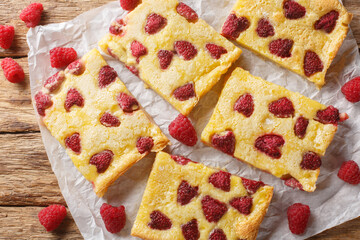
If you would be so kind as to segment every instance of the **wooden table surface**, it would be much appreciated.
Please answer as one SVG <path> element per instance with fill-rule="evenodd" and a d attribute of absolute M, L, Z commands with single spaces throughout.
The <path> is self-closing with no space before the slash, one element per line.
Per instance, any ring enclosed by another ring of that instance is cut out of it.
<path fill-rule="evenodd" d="M 0 24 L 12 24 L 15 28 L 15 38 L 12 48 L 8 50 L 0 49 L 0 58 L 12 57 L 23 67 L 26 74 L 26 80 L 21 84 L 12 84 L 7 81 L 0 70 L 0 204 L 0 239 L 81 239 L 82 237 L 74 221 L 69 213 L 59 229 L 49 233 L 40 225 L 37 215 L 42 208 L 51 204 L 66 204 L 60 192 L 56 178 L 52 171 L 44 148 L 33 108 L 31 103 L 27 59 L 28 47 L 26 43 L 26 33 L 28 29 L 19 18 L 19 13 L 31 1 L 17 0 L 0 0 Z M 40 25 L 68 21 L 81 13 L 109 2 L 109 0 L 84 0 L 80 1 L 70 0 L 59 0 L 55 1 L 41 0 L 44 6 L 44 10 Z M 326 231 L 310 239 L 323 239 L 327 240 L 340 239 L 345 240 L 360 239 L 360 218 L 359 218 Z M 360 0 L 344 0 L 344 5 L 354 16 L 351 26 L 360 47 Z"/>

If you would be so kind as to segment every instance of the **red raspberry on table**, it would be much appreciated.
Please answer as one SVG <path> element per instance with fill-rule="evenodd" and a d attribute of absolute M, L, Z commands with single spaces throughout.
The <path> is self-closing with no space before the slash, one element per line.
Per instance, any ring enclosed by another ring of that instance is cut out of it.
<path fill-rule="evenodd" d="M 209 52 L 212 58 L 217 59 L 219 59 L 220 58 L 222 54 L 226 54 L 227 52 L 227 51 L 224 47 L 220 46 L 219 46 L 215 44 L 213 44 L 209 43 L 205 45 L 206 48 Z"/>
<path fill-rule="evenodd" d="M 71 63 L 77 59 L 77 55 L 76 51 L 72 48 L 69 48 L 57 47 L 50 50 L 50 56 L 51 66 L 54 68 L 62 68 L 67 66 Z"/>
<path fill-rule="evenodd" d="M 41 15 L 43 10 L 43 5 L 40 3 L 32 3 L 29 5 L 24 9 L 22 11 L 20 14 L 20 19 L 25 22 L 25 23 L 28 28 L 35 27 L 38 25 L 41 19 Z"/>
<path fill-rule="evenodd" d="M 133 10 L 135 8 L 137 8 L 135 7 L 139 4 L 140 0 L 120 0 L 120 4 L 123 9 L 129 11 Z"/>
<path fill-rule="evenodd" d="M 139 42 L 135 40 L 135 41 L 132 42 L 130 48 L 131 48 L 131 52 L 133 56 L 137 58 L 137 61 L 139 61 L 139 59 L 142 55 L 143 56 L 147 54 L 147 49 L 144 45 Z"/>
<path fill-rule="evenodd" d="M 74 88 L 72 88 L 68 90 L 64 105 L 65 108 L 67 112 L 69 112 L 72 106 L 76 105 L 80 107 L 83 107 L 84 105 L 84 99 L 79 91 Z"/>
<path fill-rule="evenodd" d="M 239 18 L 234 14 L 230 14 L 226 20 L 222 28 L 222 32 L 221 34 L 225 37 L 229 39 L 235 40 L 239 37 L 240 33 L 248 29 L 250 25 L 250 24 L 249 20 L 245 17 L 239 17 Z"/>
<path fill-rule="evenodd" d="M 184 236 L 185 240 L 196 240 L 200 238 L 200 233 L 198 227 L 198 223 L 196 219 L 193 219 L 187 223 L 182 225 L 181 227 L 183 236 Z"/>
<path fill-rule="evenodd" d="M 318 72 L 322 72 L 324 67 L 323 68 L 323 64 L 320 58 L 315 52 L 311 51 L 307 51 L 304 58 L 304 72 L 307 77 L 309 77 Z"/>
<path fill-rule="evenodd" d="M 360 170 L 358 164 L 354 161 L 350 160 L 343 163 L 338 173 L 338 177 L 344 181 L 351 184 L 356 185 L 360 183 Z"/>
<path fill-rule="evenodd" d="M 52 231 L 59 227 L 59 226 L 67 215 L 67 212 L 65 207 L 61 205 L 51 205 L 41 210 L 38 214 L 38 218 L 41 224 L 45 227 L 47 231 Z"/>
<path fill-rule="evenodd" d="M 65 145 L 77 154 L 80 154 L 81 152 L 81 142 L 80 135 L 79 133 L 75 133 L 65 139 Z"/>
<path fill-rule="evenodd" d="M 285 182 L 285 186 L 286 185 L 292 188 L 296 189 L 303 190 L 303 186 L 302 185 L 299 181 L 292 177 L 290 178 L 285 180 L 284 184 Z"/>
<path fill-rule="evenodd" d="M 274 36 L 275 35 L 275 31 L 274 28 L 268 19 L 264 18 L 263 18 L 259 20 L 258 25 L 256 29 L 257 35 L 263 38 L 266 38 L 270 36 Z"/>
<path fill-rule="evenodd" d="M 77 76 L 82 74 L 85 70 L 85 66 L 81 59 L 80 59 L 78 60 L 77 60 L 71 63 L 67 66 L 66 71 L 72 74 Z"/>
<path fill-rule="evenodd" d="M 150 214 L 150 220 L 151 220 L 148 224 L 149 227 L 153 229 L 162 230 L 166 230 L 171 228 L 172 226 L 171 220 L 164 214 L 160 211 L 156 210 Z"/>
<path fill-rule="evenodd" d="M 53 103 L 49 94 L 46 94 L 40 91 L 34 96 L 35 104 L 36 102 L 36 107 L 37 111 L 40 116 L 45 116 L 45 110 L 50 107 L 51 107 Z"/>
<path fill-rule="evenodd" d="M 181 165 L 186 165 L 190 162 L 196 163 L 195 162 L 189 159 L 182 156 L 171 155 L 171 158 L 177 163 Z"/>
<path fill-rule="evenodd" d="M 242 183 L 246 189 L 247 191 L 250 195 L 255 193 L 259 188 L 265 186 L 265 184 L 261 181 L 256 181 L 248 179 L 241 177 L 242 181 Z"/>
<path fill-rule="evenodd" d="M 96 166 L 97 170 L 98 173 L 102 173 L 106 171 L 110 164 L 113 159 L 114 154 L 113 153 L 111 150 L 105 150 L 103 151 L 98 153 L 92 156 L 90 160 L 90 164 Z"/>
<path fill-rule="evenodd" d="M 225 203 L 221 202 L 220 201 L 213 198 L 208 195 L 207 195 L 201 200 L 202 208 L 203 212 L 207 221 L 212 222 L 218 222 L 227 211 L 228 209 Z"/>
<path fill-rule="evenodd" d="M 44 87 L 50 91 L 51 92 L 55 91 L 62 83 L 65 79 L 65 75 L 63 71 L 59 71 L 47 79 L 44 84 Z"/>
<path fill-rule="evenodd" d="M 173 94 L 176 99 L 180 101 L 185 101 L 196 96 L 196 95 L 193 83 L 188 83 L 174 90 Z"/>
<path fill-rule="evenodd" d="M 247 117 L 250 117 L 252 114 L 254 110 L 254 103 L 253 98 L 251 94 L 246 93 L 239 97 L 239 98 L 234 105 L 234 111 L 237 111 Z"/>
<path fill-rule="evenodd" d="M 158 14 L 155 13 L 151 13 L 147 18 L 145 28 L 145 32 L 149 34 L 154 34 L 158 32 L 164 28 L 167 24 L 167 19 Z"/>
<path fill-rule="evenodd" d="M 18 83 L 23 81 L 25 77 L 25 76 L 24 72 L 22 68 L 16 61 L 11 58 L 4 58 L 1 62 L 1 66 L 3 70 L 5 76 L 8 81 L 12 83 Z"/>
<path fill-rule="evenodd" d="M 150 151 L 154 145 L 154 142 L 152 138 L 150 137 L 141 137 L 137 140 L 136 145 L 136 146 L 140 154 L 146 153 L 150 152 Z"/>
<path fill-rule="evenodd" d="M 292 56 L 291 51 L 292 48 L 294 43 L 293 40 L 287 39 L 276 39 L 278 40 L 273 40 L 269 45 L 269 49 L 270 53 L 282 58 L 287 58 Z"/>
<path fill-rule="evenodd" d="M 284 3 L 283 7 L 285 12 L 285 17 L 289 19 L 298 19 L 304 17 L 306 13 L 306 11 L 305 7 L 304 7 L 298 3 L 292 0 L 286 0 Z"/>
<path fill-rule="evenodd" d="M 320 168 L 321 164 L 322 164 L 320 156 L 313 152 L 306 152 L 303 156 L 302 162 L 300 164 L 301 168 L 307 170 L 315 170 L 319 168 Z"/>
<path fill-rule="evenodd" d="M 227 154 L 232 155 L 234 154 L 235 148 L 235 142 L 236 144 L 235 136 L 232 131 L 225 131 L 222 135 L 218 134 L 214 134 L 211 139 L 211 142 L 214 147 L 219 150 Z"/>
<path fill-rule="evenodd" d="M 14 37 L 15 31 L 13 26 L 5 25 L 0 25 L 0 47 L 4 49 L 8 49 L 11 47 Z"/>
<path fill-rule="evenodd" d="M 209 177 L 209 183 L 210 183 L 215 187 L 227 192 L 231 191 L 230 190 L 231 185 L 229 184 L 231 183 L 230 180 L 231 174 L 227 172 L 221 171 L 214 173 Z"/>
<path fill-rule="evenodd" d="M 195 46 L 189 42 L 187 41 L 176 41 L 174 44 L 174 48 L 177 54 L 181 56 L 184 60 L 190 60 L 194 58 L 197 54 L 197 50 Z"/>
<path fill-rule="evenodd" d="M 252 197 L 246 196 L 242 197 L 235 198 L 230 201 L 230 205 L 236 209 L 241 213 L 245 215 L 249 215 L 251 213 L 251 209 L 253 204 L 253 200 Z"/>
<path fill-rule="evenodd" d="M 322 30 L 326 32 L 327 33 L 331 33 L 334 29 L 336 25 L 336 23 L 339 17 L 339 13 L 337 11 L 333 10 L 323 16 L 317 21 L 315 23 L 314 28 L 317 30 Z"/>
<path fill-rule="evenodd" d="M 309 206 L 299 203 L 295 203 L 288 208 L 287 212 L 289 228 L 292 233 L 295 234 L 299 235 L 304 233 L 306 229 L 307 225 L 310 215 L 310 210 Z"/>
<path fill-rule="evenodd" d="M 348 82 L 344 84 L 344 85 L 341 89 L 342 93 L 346 96 L 345 97 L 348 101 L 353 103 L 358 102 L 360 101 L 360 77 L 355 77 L 357 78 L 354 78 Z"/>
<path fill-rule="evenodd" d="M 106 112 L 101 116 L 100 121 L 100 123 L 105 126 L 108 127 L 116 127 L 120 126 L 120 121 L 117 117 L 112 114 L 108 112 Z"/>
<path fill-rule="evenodd" d="M 280 147 L 282 147 L 285 143 L 285 141 L 282 136 L 277 135 L 273 134 L 267 134 L 257 138 L 255 142 L 255 147 L 261 152 L 262 152 L 271 157 L 277 159 L 281 158 L 281 152 Z"/>
<path fill-rule="evenodd" d="M 328 106 L 327 108 L 323 110 L 319 110 L 316 115 L 317 120 L 322 123 L 325 124 L 335 124 L 335 125 L 340 121 L 340 117 L 339 110 L 332 106 Z"/>
<path fill-rule="evenodd" d="M 181 114 L 179 114 L 170 124 L 168 128 L 170 135 L 182 143 L 188 146 L 194 146 L 198 140 L 196 132 L 190 120 L 185 116 Z"/>
<path fill-rule="evenodd" d="M 192 8 L 185 4 L 181 2 L 180 2 L 176 8 L 176 9 L 178 13 L 189 21 L 194 21 L 198 20 L 198 16 L 197 14 Z"/>
<path fill-rule="evenodd" d="M 188 182 L 183 180 L 180 184 L 177 191 L 177 202 L 181 205 L 185 205 L 189 203 L 192 199 L 198 195 L 198 189 L 197 185 L 196 187 L 191 186 Z"/>
<path fill-rule="evenodd" d="M 171 64 L 174 53 L 168 50 L 159 50 L 158 54 L 157 55 L 159 60 L 160 68 L 163 70 L 167 69 L 169 66 Z"/>
<path fill-rule="evenodd" d="M 210 240 L 227 240 L 227 238 L 225 234 L 222 229 L 216 229 L 210 234 L 209 239 Z"/>
<path fill-rule="evenodd" d="M 305 137 L 307 128 L 310 121 L 302 116 L 300 116 L 296 121 L 295 125 L 294 126 L 294 132 L 297 137 L 301 139 L 303 139 Z"/>
<path fill-rule="evenodd" d="M 105 225 L 106 229 L 111 233 L 116 233 L 121 231 L 124 227 L 126 223 L 126 216 L 125 207 L 123 206 L 115 207 L 110 205 L 106 203 L 103 203 L 100 209 L 100 213 Z"/>
<path fill-rule="evenodd" d="M 116 80 L 117 74 L 115 70 L 111 67 L 108 65 L 106 65 L 102 67 L 99 72 L 98 81 L 99 88 L 104 88 L 106 87 Z"/>
<path fill-rule="evenodd" d="M 119 93 L 116 98 L 117 101 L 122 110 L 127 113 L 132 113 L 132 112 L 137 110 L 140 108 L 139 105 L 138 101 L 133 97 L 125 93 Z"/>
<path fill-rule="evenodd" d="M 285 118 L 294 117 L 295 111 L 293 104 L 291 100 L 285 97 L 280 99 L 279 99 L 270 103 L 268 108 L 269 110 L 269 112 L 273 113 L 276 117 L 283 118 Z"/>

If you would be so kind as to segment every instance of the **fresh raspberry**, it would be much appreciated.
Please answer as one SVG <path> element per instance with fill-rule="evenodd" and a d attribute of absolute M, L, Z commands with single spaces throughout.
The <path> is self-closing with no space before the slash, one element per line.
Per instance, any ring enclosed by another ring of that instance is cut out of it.
<path fill-rule="evenodd" d="M 261 136 L 256 139 L 255 144 L 256 149 L 264 153 L 272 158 L 278 159 L 281 158 L 281 149 L 280 149 L 285 143 L 285 142 L 282 136 L 277 135 L 273 134 L 268 134 Z"/>
<path fill-rule="evenodd" d="M 182 143 L 188 146 L 194 146 L 198 140 L 196 132 L 192 124 L 189 119 L 185 116 L 181 114 L 179 114 L 170 124 L 168 128 L 170 135 Z"/>
<path fill-rule="evenodd" d="M 51 92 L 55 91 L 62 83 L 65 79 L 65 75 L 63 71 L 59 71 L 47 79 L 44 84 L 44 87 L 50 91 Z"/>
<path fill-rule="evenodd" d="M 108 65 L 106 65 L 102 67 L 99 72 L 98 81 L 99 88 L 104 88 L 106 87 L 116 80 L 117 74 L 115 70 L 111 67 Z"/>
<path fill-rule="evenodd" d="M 173 55 L 174 55 L 173 52 L 166 50 L 160 50 L 157 55 L 159 60 L 160 67 L 163 71 L 164 70 L 168 68 L 172 61 Z"/>
<path fill-rule="evenodd" d="M 11 46 L 14 38 L 15 32 L 14 28 L 13 26 L 5 25 L 0 25 L 0 47 L 4 49 L 9 49 Z"/>
<path fill-rule="evenodd" d="M 266 38 L 270 36 L 274 36 L 275 35 L 275 31 L 274 28 L 268 19 L 264 18 L 263 18 L 259 20 L 258 25 L 256 29 L 256 31 L 259 37 Z"/>
<path fill-rule="evenodd" d="M 192 199 L 198 195 L 198 187 L 192 187 L 188 182 L 183 180 L 179 186 L 177 192 L 177 202 L 181 205 L 185 205 L 189 203 Z"/>
<path fill-rule="evenodd" d="M 66 98 L 64 105 L 65 108 L 67 112 L 69 112 L 72 106 L 76 105 L 80 107 L 83 107 L 84 105 L 84 99 L 80 93 L 79 92 L 79 91 L 74 88 L 72 88 L 68 90 Z"/>
<path fill-rule="evenodd" d="M 163 29 L 167 24 L 167 19 L 160 15 L 155 13 L 151 13 L 147 18 L 145 28 L 145 32 L 151 35 L 156 33 Z"/>
<path fill-rule="evenodd" d="M 227 240 L 227 238 L 225 234 L 222 229 L 216 229 L 210 234 L 209 239 L 210 240 Z"/>
<path fill-rule="evenodd" d="M 80 154 L 81 152 L 81 142 L 80 135 L 79 133 L 75 133 L 65 139 L 65 145 L 77 154 Z"/>
<path fill-rule="evenodd" d="M 135 40 L 135 41 L 132 42 L 130 47 L 131 49 L 132 55 L 137 58 L 137 62 L 139 62 L 139 58 L 142 56 L 146 55 L 147 53 L 147 49 L 144 45 L 139 42 Z"/>
<path fill-rule="evenodd" d="M 134 66 L 130 66 L 126 65 L 126 68 L 136 76 L 139 76 L 139 70 Z"/>
<path fill-rule="evenodd" d="M 150 214 L 150 218 L 151 220 L 148 224 L 149 227 L 153 229 L 162 230 L 166 230 L 171 228 L 172 226 L 171 220 L 164 214 L 161 212 L 157 210 L 155 210 Z"/>
<path fill-rule="evenodd" d="M 79 59 L 80 60 L 77 60 L 71 63 L 67 66 L 66 71 L 69 73 L 77 76 L 82 74 L 85 70 L 85 66 L 83 62 Z"/>
<path fill-rule="evenodd" d="M 25 76 L 24 72 L 22 68 L 16 61 L 11 58 L 4 58 L 1 62 L 1 66 L 3 70 L 5 76 L 8 81 L 12 83 L 18 83 L 23 81 L 25 77 Z"/>
<path fill-rule="evenodd" d="M 285 17 L 292 20 L 301 18 L 305 16 L 306 12 L 306 11 L 305 7 L 304 7 L 298 3 L 292 0 L 286 0 L 284 3 L 283 7 L 285 12 Z"/>
<path fill-rule="evenodd" d="M 322 30 L 326 32 L 327 33 L 331 33 L 334 29 L 336 25 L 336 23 L 339 17 L 339 13 L 337 11 L 333 10 L 323 16 L 318 20 L 315 23 L 314 28 L 317 30 Z"/>
<path fill-rule="evenodd" d="M 297 180 L 295 178 L 291 177 L 292 178 L 287 179 L 284 181 L 285 185 L 286 185 L 292 188 L 302 190 L 303 192 L 303 187 L 301 183 Z"/>
<path fill-rule="evenodd" d="M 131 113 L 134 111 L 138 110 L 140 108 L 138 103 L 136 99 L 133 97 L 125 93 L 119 93 L 116 98 L 117 101 L 119 105 L 124 112 Z"/>
<path fill-rule="evenodd" d="M 54 68 L 62 68 L 67 66 L 71 63 L 77 59 L 77 55 L 76 51 L 72 48 L 67 48 L 57 47 L 50 50 L 50 56 L 51 66 Z"/>
<path fill-rule="evenodd" d="M 221 171 L 214 173 L 210 176 L 208 181 L 215 187 L 227 192 L 231 191 L 230 190 L 230 180 L 231 174 L 227 172 Z"/>
<path fill-rule="evenodd" d="M 206 219 L 210 222 L 218 222 L 227 211 L 228 210 L 226 204 L 209 196 L 210 195 L 206 195 L 201 201 L 203 211 Z"/>
<path fill-rule="evenodd" d="M 123 206 L 115 207 L 110 205 L 106 203 L 103 203 L 100 209 L 100 213 L 105 225 L 106 229 L 111 233 L 116 233 L 121 231 L 124 227 L 126 223 L 126 216 L 125 207 Z"/>
<path fill-rule="evenodd" d="M 265 184 L 261 181 L 256 181 L 248 179 L 241 177 L 243 186 L 246 188 L 247 192 L 251 195 L 255 193 L 259 188 L 265 186 Z"/>
<path fill-rule="evenodd" d="M 320 168 L 322 161 L 321 163 L 321 158 L 316 153 L 312 152 L 306 152 L 303 156 L 302 162 L 300 164 L 301 168 L 307 170 L 315 170 L 319 168 Z"/>
<path fill-rule="evenodd" d="M 205 45 L 206 48 L 209 52 L 212 58 L 217 59 L 219 59 L 220 58 L 222 54 L 226 54 L 227 52 L 227 51 L 224 47 L 220 46 L 219 46 L 215 44 L 213 44 L 209 43 Z"/>
<path fill-rule="evenodd" d="M 197 54 L 197 50 L 195 46 L 189 42 L 187 41 L 176 41 L 174 44 L 174 48 L 177 54 L 185 60 L 190 60 L 194 58 Z"/>
<path fill-rule="evenodd" d="M 124 36 L 125 34 L 125 30 L 126 22 L 122 19 L 117 19 L 116 21 L 112 22 L 109 28 L 109 32 L 114 35 L 120 36 Z"/>
<path fill-rule="evenodd" d="M 351 184 L 356 185 L 360 183 L 360 170 L 358 164 L 354 161 L 350 160 L 343 163 L 338 173 L 338 177 L 344 181 Z"/>
<path fill-rule="evenodd" d="M 123 9 L 127 11 L 131 11 L 139 4 L 140 0 L 120 0 L 120 4 Z"/>
<path fill-rule="evenodd" d="M 59 226 L 67 215 L 67 212 L 65 207 L 61 205 L 51 205 L 41 210 L 38 214 L 38 218 L 41 224 L 45 227 L 47 231 L 52 231 L 59 227 Z"/>
<path fill-rule="evenodd" d="M 37 110 L 39 115 L 41 116 L 45 116 L 45 110 L 53 105 L 53 103 L 49 94 L 46 94 L 41 91 L 40 91 L 35 95 L 34 100 L 35 98 L 36 108 Z"/>
<path fill-rule="evenodd" d="M 241 213 L 245 215 L 249 215 L 251 213 L 251 209 L 252 207 L 253 201 L 252 197 L 246 196 L 242 197 L 235 198 L 230 201 L 230 205 L 236 209 Z"/>
<path fill-rule="evenodd" d="M 233 155 L 235 150 L 235 142 L 236 144 L 235 136 L 232 131 L 225 131 L 222 135 L 218 134 L 214 134 L 212 137 L 211 142 L 214 147 L 223 152 L 230 155 Z"/>
<path fill-rule="evenodd" d="M 186 240 L 196 240 L 200 238 L 200 233 L 198 227 L 198 223 L 196 219 L 192 219 L 192 220 L 185 224 L 181 226 L 182 232 L 185 239 Z"/>
<path fill-rule="evenodd" d="M 196 95 L 193 83 L 188 83 L 182 86 L 177 88 L 173 93 L 174 97 L 178 100 L 181 101 L 185 101 L 196 96 Z"/>
<path fill-rule="evenodd" d="M 39 23 L 41 19 L 41 15 L 43 10 L 43 5 L 40 3 L 32 3 L 20 12 L 20 19 L 25 22 L 26 26 L 29 28 L 36 27 Z"/>
<path fill-rule="evenodd" d="M 108 112 L 105 112 L 100 119 L 100 123 L 103 125 L 107 127 L 116 127 L 120 126 L 120 121 L 117 117 L 112 114 Z"/>
<path fill-rule="evenodd" d="M 239 98 L 234 105 L 234 111 L 237 111 L 242 114 L 246 117 L 250 117 L 252 114 L 254 110 L 254 103 L 252 95 L 248 93 L 246 93 L 239 97 Z"/>
<path fill-rule="evenodd" d="M 137 140 L 136 145 L 136 146 L 140 154 L 146 153 L 150 152 L 150 151 L 154 145 L 154 142 L 152 138 L 150 137 L 141 137 Z"/>
<path fill-rule="evenodd" d="M 180 2 L 176 8 L 176 9 L 178 13 L 179 14 L 185 18 L 189 21 L 196 21 L 198 20 L 198 16 L 197 14 L 192 8 L 185 4 L 181 2 Z"/>
<path fill-rule="evenodd" d="M 324 67 L 322 62 L 318 55 L 315 52 L 311 51 L 307 51 L 304 58 L 304 72 L 307 77 L 309 77 L 318 72 L 322 72 Z"/>
<path fill-rule="evenodd" d="M 357 78 L 354 78 L 345 84 L 344 85 L 341 89 L 342 92 L 347 100 L 353 103 L 358 102 L 360 101 L 360 77 L 355 77 Z"/>
<path fill-rule="evenodd" d="M 309 122 L 310 121 L 302 116 L 300 116 L 296 121 L 295 125 L 294 126 L 294 132 L 297 137 L 301 139 L 303 139 L 305 137 L 307 129 Z"/>
<path fill-rule="evenodd" d="M 294 234 L 295 234 L 299 235 L 304 233 L 306 229 L 307 225 L 310 215 L 310 209 L 308 205 L 306 205 L 299 203 L 295 203 L 288 208 L 287 212 L 289 227 L 290 231 Z"/>
<path fill-rule="evenodd" d="M 270 53 L 282 58 L 287 58 L 292 56 L 291 51 L 292 48 L 294 43 L 293 40 L 287 39 L 276 39 L 278 40 L 273 40 L 269 45 L 269 49 Z"/>
<path fill-rule="evenodd" d="M 239 37 L 240 33 L 248 29 L 250 25 L 250 24 L 249 20 L 245 17 L 239 17 L 239 18 L 234 14 L 230 14 L 226 20 L 222 28 L 222 32 L 221 34 L 225 37 L 229 39 L 235 40 Z"/>
<path fill-rule="evenodd" d="M 319 110 L 316 115 L 316 120 L 324 124 L 334 124 L 336 125 L 340 120 L 339 110 L 332 106 L 328 106 L 327 108 L 323 110 Z"/>
<path fill-rule="evenodd" d="M 177 163 L 181 165 L 186 165 L 190 162 L 196 163 L 195 162 L 189 159 L 182 156 L 179 156 L 171 155 L 171 158 Z"/>
<path fill-rule="evenodd" d="M 98 173 L 102 173 L 106 171 L 110 164 L 113 159 L 114 154 L 113 153 L 111 150 L 105 150 L 103 151 L 98 153 L 92 156 L 90 160 L 90 164 L 95 165 Z"/>
<path fill-rule="evenodd" d="M 269 110 L 269 112 L 273 113 L 276 117 L 283 118 L 285 118 L 294 117 L 295 111 L 292 101 L 285 97 L 278 100 L 274 101 L 270 103 L 268 108 Z"/>

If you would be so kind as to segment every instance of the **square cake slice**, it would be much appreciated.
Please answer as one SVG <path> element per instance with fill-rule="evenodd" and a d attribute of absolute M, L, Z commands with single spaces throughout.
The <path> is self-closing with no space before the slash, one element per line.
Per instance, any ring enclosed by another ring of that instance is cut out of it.
<path fill-rule="evenodd" d="M 130 71 L 137 75 L 149 86 L 160 95 L 182 114 L 187 115 L 197 103 L 201 97 L 211 89 L 228 69 L 240 56 L 241 50 L 217 32 L 203 20 L 188 6 L 175 0 L 143 0 L 139 5 L 122 19 L 117 20 L 109 27 L 109 32 L 99 43 L 100 48 L 106 53 L 123 62 Z"/>
<path fill-rule="evenodd" d="M 338 0 L 238 0 L 224 24 L 222 28 L 222 34 L 228 38 L 234 40 L 244 46 L 266 57 L 284 67 L 298 74 L 303 76 L 320 88 L 325 84 L 325 75 L 347 34 L 352 17 Z"/>
<path fill-rule="evenodd" d="M 327 107 L 298 93 L 292 92 L 282 87 L 259 78 L 240 68 L 236 68 L 226 83 L 218 102 L 208 124 L 203 131 L 201 137 L 203 142 L 236 158 L 285 180 L 287 185 L 311 192 L 315 190 L 318 176 L 320 171 L 321 159 L 332 140 L 337 130 L 338 121 L 346 120 L 346 114 L 339 114 L 338 110 L 332 106 Z"/>
<path fill-rule="evenodd" d="M 93 49 L 82 58 L 70 64 L 65 71 L 60 71 L 45 81 L 43 88 L 34 97 L 37 110 L 47 128 L 54 137 L 65 147 L 68 154 L 79 171 L 83 174 L 85 178 L 93 183 L 95 193 L 99 196 L 103 196 L 109 186 L 130 167 L 151 151 L 157 152 L 163 149 L 169 141 L 159 128 L 146 113 L 117 76 L 116 70 L 109 66 L 97 50 Z"/>
<path fill-rule="evenodd" d="M 273 187 L 268 186 L 261 182 L 251 180 L 233 175 L 225 171 L 210 168 L 180 156 L 172 156 L 163 152 L 159 152 L 154 163 L 132 231 L 131 235 L 149 240 L 173 240 L 208 239 L 212 240 L 221 239 L 243 239 L 252 240 L 256 239 L 259 227 L 266 213 L 273 194 Z"/>

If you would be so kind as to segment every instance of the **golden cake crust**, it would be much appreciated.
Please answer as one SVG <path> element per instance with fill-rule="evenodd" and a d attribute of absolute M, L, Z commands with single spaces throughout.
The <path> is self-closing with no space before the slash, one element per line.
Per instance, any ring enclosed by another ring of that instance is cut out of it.
<path fill-rule="evenodd" d="M 232 175 L 230 179 L 231 185 L 230 191 L 226 192 L 214 186 L 208 182 L 209 176 L 219 171 L 194 162 L 189 162 L 184 165 L 175 162 L 169 154 L 163 152 L 159 152 L 156 157 L 148 182 L 139 211 L 132 229 L 132 235 L 143 239 L 152 240 L 166 240 L 185 239 L 180 226 L 193 219 L 197 220 L 200 235 L 199 239 L 207 239 L 214 229 L 222 229 L 226 235 L 228 239 L 246 239 L 250 240 L 255 239 L 260 225 L 266 213 L 272 197 L 273 191 L 273 187 L 265 185 L 261 186 L 255 193 L 251 195 L 247 191 L 242 183 L 242 178 Z M 209 223 L 204 215 L 201 205 L 201 199 L 208 195 L 222 202 L 227 203 L 228 210 L 217 223 Z M 199 195 L 195 197 L 187 204 L 182 206 L 177 201 L 177 190 L 180 183 L 185 180 L 192 186 L 197 186 Z M 160 211 L 164 214 L 169 217 L 172 223 L 172 227 L 167 230 L 156 230 L 149 227 L 150 217 L 150 213 L 155 210 Z M 253 199 L 253 204 L 250 215 L 243 215 L 230 205 L 229 201 L 235 197 L 241 196 L 251 196 Z"/>
<path fill-rule="evenodd" d="M 234 157 L 280 178 L 287 178 L 292 177 L 301 183 L 303 190 L 311 192 L 315 190 L 315 185 L 320 171 L 319 168 L 312 170 L 305 170 L 300 167 L 303 157 L 306 152 L 313 152 L 320 156 L 324 155 L 327 148 L 331 142 L 337 130 L 337 125 L 331 124 L 324 124 L 316 120 L 317 112 L 326 108 L 324 105 L 305 97 L 298 93 L 292 92 L 282 87 L 266 81 L 258 77 L 253 76 L 248 72 L 240 68 L 236 68 L 233 72 L 226 84 L 209 122 L 202 133 L 201 138 L 204 143 L 212 146 L 212 137 L 216 134 L 221 134 L 227 131 L 232 131 L 235 136 L 235 146 Z M 283 137 L 285 143 L 281 148 L 281 158 L 275 159 L 256 149 L 254 145 L 258 138 L 268 134 L 275 134 Z M 268 106 L 273 102 L 285 97 L 292 102 L 295 112 L 293 117 L 281 118 L 276 116 L 270 112 Z M 251 116 L 247 117 L 240 113 L 234 110 L 234 103 L 245 94 L 251 94 L 254 104 L 254 110 Z M 304 139 L 295 136 L 294 127 L 296 122 L 301 116 L 309 120 Z"/>
<path fill-rule="evenodd" d="M 122 26 L 122 35 L 107 34 L 99 43 L 100 48 L 106 53 L 115 57 L 119 60 L 132 68 L 137 70 L 140 78 L 148 85 L 183 114 L 187 115 L 192 109 L 203 95 L 209 91 L 218 81 L 222 75 L 226 72 L 233 62 L 237 60 L 241 54 L 241 50 L 225 38 L 218 33 L 202 19 L 195 21 L 190 21 L 178 14 L 176 8 L 179 4 L 177 0 L 164 0 L 160 1 L 152 0 L 145 0 L 121 20 Z M 175 53 L 172 58 L 170 65 L 165 69 L 161 69 L 158 56 L 159 50 L 175 51 L 174 45 L 176 41 L 186 41 L 192 44 L 197 50 L 196 56 L 190 60 L 185 60 Z M 166 19 L 166 24 L 161 30 L 154 34 L 148 34 L 145 30 L 147 19 L 152 13 L 156 13 Z M 181 101 L 173 96 L 175 89 L 193 82 L 196 96 Z M 216 44 L 226 49 L 227 53 L 221 54 L 220 59 L 214 59 L 205 48 L 208 43 Z M 131 44 L 135 41 L 139 42 L 148 49 L 146 54 L 138 58 L 132 55 Z"/>

